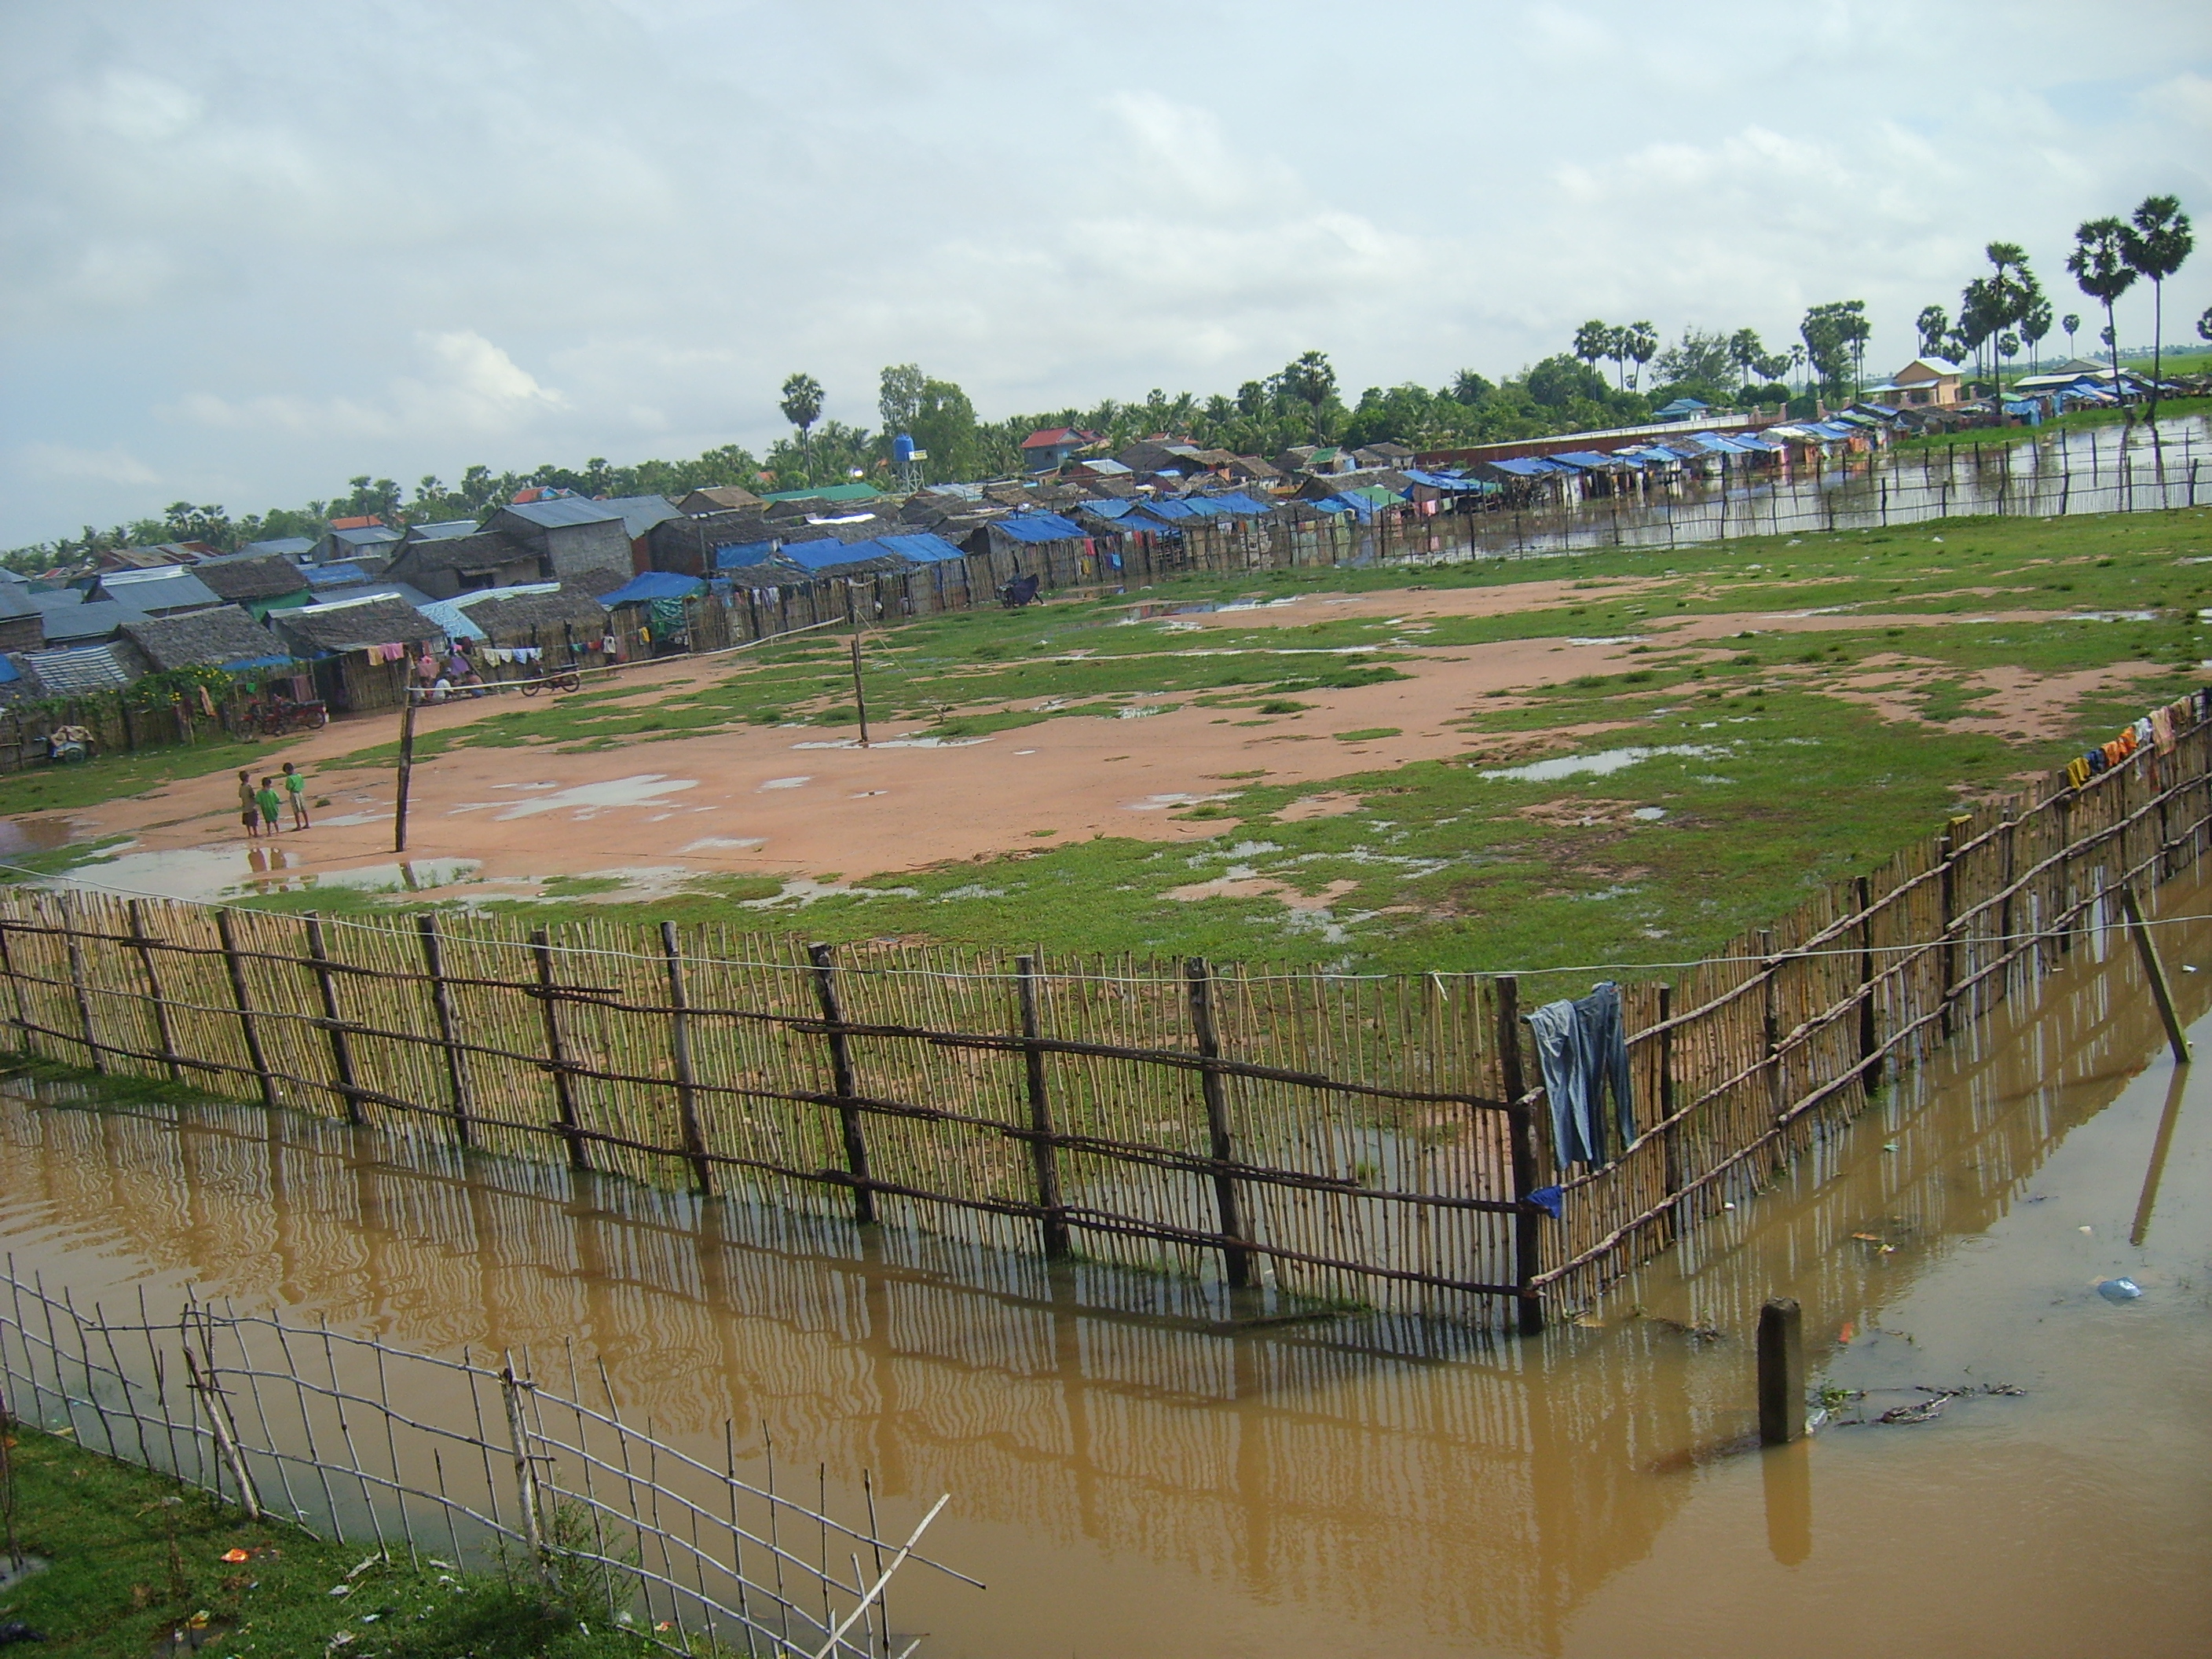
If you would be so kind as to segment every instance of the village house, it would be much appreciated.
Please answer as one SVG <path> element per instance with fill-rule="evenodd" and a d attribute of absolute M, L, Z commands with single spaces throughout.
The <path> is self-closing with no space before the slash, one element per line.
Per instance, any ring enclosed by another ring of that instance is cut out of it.
<path fill-rule="evenodd" d="M 1962 368 L 1942 359 L 1918 356 L 1884 383 L 1864 389 L 1863 398 L 1899 409 L 1950 408 L 1966 401 Z"/>
<path fill-rule="evenodd" d="M 484 529 L 508 535 L 539 557 L 542 578 L 579 586 L 587 592 L 613 591 L 635 575 L 630 532 L 623 513 L 613 504 L 571 495 L 509 504 L 495 514 Z"/>
<path fill-rule="evenodd" d="M 271 611 L 311 601 L 310 581 L 291 559 L 271 553 L 244 552 L 201 562 L 192 568 L 194 575 L 221 600 L 244 606 L 257 621 Z"/>
<path fill-rule="evenodd" d="M 1024 470 L 1034 474 L 1057 471 L 1079 451 L 1099 441 L 1097 435 L 1076 428 L 1057 427 L 1037 429 L 1023 441 L 1021 447 Z"/>
<path fill-rule="evenodd" d="M 433 599 L 451 599 L 460 593 L 535 581 L 544 578 L 541 556 L 516 538 L 497 532 L 478 532 L 468 535 L 418 541 L 410 538 L 382 574 L 390 580 L 410 585 Z"/>

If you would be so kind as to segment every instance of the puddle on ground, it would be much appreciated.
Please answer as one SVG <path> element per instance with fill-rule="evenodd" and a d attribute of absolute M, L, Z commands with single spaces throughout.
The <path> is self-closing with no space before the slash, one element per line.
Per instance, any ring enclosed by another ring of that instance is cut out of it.
<path fill-rule="evenodd" d="M 31 853 L 51 851 L 65 846 L 71 838 L 71 823 L 64 816 L 0 819 L 0 860 Z"/>
<path fill-rule="evenodd" d="M 280 843 L 246 842 L 235 845 L 124 853 L 115 857 L 94 860 L 33 884 L 52 890 L 71 888 L 127 896 L 203 902 L 251 896 L 264 893 L 329 888 L 370 893 L 429 890 L 465 879 L 479 867 L 478 860 L 454 858 L 411 860 L 339 869 L 312 868 L 306 850 Z"/>
<path fill-rule="evenodd" d="M 510 803 L 471 803 L 451 810 L 452 813 L 499 807 L 494 817 L 501 820 L 514 819 L 571 809 L 580 821 L 594 817 L 601 810 L 619 807 L 661 805 L 665 796 L 696 787 L 698 781 L 672 778 L 666 775 L 646 774 L 566 787 L 529 799 Z"/>
<path fill-rule="evenodd" d="M 915 736 L 872 739 L 865 747 L 870 750 L 886 749 L 947 749 L 973 746 L 992 741 L 988 737 L 952 738 Z M 856 738 L 842 739 L 804 741 L 791 744 L 793 750 L 859 750 L 864 747 Z"/>
<path fill-rule="evenodd" d="M 1614 749 L 1591 755 L 1554 757 L 1510 768 L 1481 770 L 1478 775 L 1484 779 L 1515 781 L 1551 781 L 1577 775 L 1605 776 L 1648 759 L 1661 757 L 1704 757 L 1728 752 L 1723 749 L 1703 745 L 1661 745 Z"/>

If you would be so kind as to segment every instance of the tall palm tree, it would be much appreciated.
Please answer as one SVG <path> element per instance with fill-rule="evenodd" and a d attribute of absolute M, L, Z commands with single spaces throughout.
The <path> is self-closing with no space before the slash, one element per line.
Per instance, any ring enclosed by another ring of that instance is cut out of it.
<path fill-rule="evenodd" d="M 2136 278 L 2139 272 L 2126 261 L 2124 239 L 2128 229 L 2118 218 L 2108 216 L 2085 222 L 2077 228 L 2075 246 L 2065 263 L 2082 292 L 2100 302 L 2107 313 L 2106 338 L 2112 363 L 2115 396 L 2125 402 L 2124 390 L 2119 377 L 2114 304 Z"/>
<path fill-rule="evenodd" d="M 1639 320 L 1626 326 L 1621 332 L 1621 348 L 1626 359 L 1636 366 L 1629 376 L 1628 386 L 1632 390 L 1639 384 L 1642 369 L 1658 351 L 1660 342 L 1655 325 L 1650 320 Z"/>
<path fill-rule="evenodd" d="M 2079 314 L 2069 313 L 2059 319 L 2059 325 L 2069 337 L 2069 354 L 2070 357 L 2076 354 L 2075 336 L 2081 323 Z"/>
<path fill-rule="evenodd" d="M 2154 427 L 2158 406 L 2162 327 L 2162 281 L 2175 273 L 2194 248 L 2191 221 L 2173 196 L 2148 196 L 2135 210 L 2122 235 L 2124 257 L 2130 270 L 2153 282 L 2154 296 L 2154 371 L 2148 419 Z"/>
<path fill-rule="evenodd" d="M 782 385 L 780 407 L 786 418 L 799 430 L 803 465 L 809 469 L 811 483 L 810 428 L 820 418 L 824 398 L 823 389 L 815 378 L 804 373 L 793 373 Z"/>
<path fill-rule="evenodd" d="M 1593 319 L 1580 325 L 1576 331 L 1571 348 L 1572 356 L 1585 362 L 1595 373 L 1596 362 L 1608 356 L 1613 333 L 1612 327 L 1601 320 Z"/>
<path fill-rule="evenodd" d="M 2039 290 L 2027 313 L 2020 322 L 2019 328 L 2031 351 L 2031 374 L 2039 366 L 2039 344 L 2051 331 L 2052 321 L 2052 308 L 2048 299 Z"/>
<path fill-rule="evenodd" d="M 1915 321 L 1922 355 L 1932 356 L 1940 353 L 1951 331 L 1951 325 L 1947 313 L 1941 305 L 1930 304 L 1921 312 Z"/>

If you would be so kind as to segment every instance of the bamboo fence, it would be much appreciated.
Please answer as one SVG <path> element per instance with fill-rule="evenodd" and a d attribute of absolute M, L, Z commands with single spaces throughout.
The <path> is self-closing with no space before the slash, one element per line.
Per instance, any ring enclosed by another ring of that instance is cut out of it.
<path fill-rule="evenodd" d="M 1761 1182 L 1905 1066 L 2059 960 L 2121 885 L 2153 886 L 2202 857 L 2212 814 L 2212 723 L 2197 722 L 2091 780 L 1954 821 L 1872 875 L 1836 885 L 1667 985 L 1630 986 L 1625 1003 L 1643 1133 L 1602 1169 L 1556 1168 L 1544 1097 L 1526 1060 L 1516 978 L 1277 974 L 1205 963 L 1059 962 L 944 948 L 801 945 L 788 938 L 595 922 L 554 930 L 425 915 L 364 922 L 15 888 L 0 897 L 0 968 L 9 985 L 6 1017 L 26 1054 L 531 1158 L 865 1224 L 932 1230 L 983 1245 L 1220 1279 L 1232 1289 L 1539 1328 Z"/>
<path fill-rule="evenodd" d="M 775 1492 L 772 1448 L 762 1483 L 741 1479 L 735 1432 L 724 1423 L 719 1465 L 684 1453 L 647 1422 L 625 1421 L 602 1365 L 592 1390 L 569 1351 L 560 1378 L 534 1377 L 529 1354 L 441 1358 L 368 1338 L 191 1301 L 158 1318 L 140 1289 L 134 1316 L 78 1307 L 68 1290 L 19 1275 L 10 1256 L 0 1285 L 0 1429 L 15 1419 L 66 1432 L 90 1451 L 159 1472 L 237 1506 L 250 1518 L 295 1524 L 311 1535 L 369 1545 L 385 1560 L 404 1552 L 413 1566 L 480 1564 L 598 1605 L 651 1644 L 680 1655 L 708 1650 L 781 1659 L 882 1659 L 894 1651 L 885 1596 L 891 1577 L 910 1559 L 951 1572 L 913 1551 L 950 1497 L 939 1498 L 903 1543 L 880 1535 L 871 1485 L 865 1524 L 850 1525 Z"/>

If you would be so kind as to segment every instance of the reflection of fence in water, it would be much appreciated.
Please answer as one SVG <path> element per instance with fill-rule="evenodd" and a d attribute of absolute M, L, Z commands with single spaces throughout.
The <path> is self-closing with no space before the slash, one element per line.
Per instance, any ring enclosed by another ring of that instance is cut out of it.
<path fill-rule="evenodd" d="M 441 1358 L 365 1337 L 190 1302 L 156 1323 L 140 1291 L 137 1319 L 116 1319 L 16 1273 L 12 1260 L 0 1279 L 0 1414 L 67 1431 L 88 1449 L 166 1474 L 260 1516 L 422 1562 L 440 1554 L 586 1596 L 658 1645 L 681 1654 L 699 1636 L 769 1656 L 891 1654 L 886 1587 L 946 1499 L 940 1499 L 903 1543 L 878 1536 L 873 1490 L 866 1484 L 867 1524 L 854 1528 L 775 1492 L 773 1458 L 764 1484 L 740 1480 L 734 1429 L 725 1422 L 718 1463 L 689 1455 L 647 1424 L 628 1421 L 603 1366 L 595 1406 L 568 1349 L 565 1394 L 532 1378 L 527 1362 Z"/>
<path fill-rule="evenodd" d="M 1654 1320 L 1571 1335 L 1558 1352 L 1498 1345 L 1461 1327 L 1373 1316 L 1240 1328 L 1220 1286 L 1041 1261 L 896 1229 L 860 1236 L 838 1220 L 694 1197 L 252 1109 L 192 1108 L 156 1115 L 32 1109 L 0 1099 L 0 1153 L 55 1216 L 98 1218 L 176 1273 L 257 1297 L 279 1282 L 353 1328 L 404 1319 L 409 1340 L 456 1351 L 465 1343 L 556 1349 L 566 1334 L 605 1363 L 625 1414 L 709 1463 L 720 1458 L 721 1419 L 734 1415 L 740 1449 L 765 1431 L 850 1489 L 870 1467 L 890 1500 L 957 1488 L 963 1513 L 1075 1549 L 1101 1548 L 1176 1571 L 1224 1575 L 1346 1617 L 1481 1633 L 1516 1644 L 1566 1616 L 1663 1525 L 1681 1487 L 1620 1481 L 1613 1454 L 1638 1466 L 1741 1433 L 1747 1406 L 1732 1343 L 1689 1370 L 1680 1334 Z M 2152 1028 L 2125 959 L 2105 968 L 2086 935 L 2059 975 L 2017 1000 L 1891 1097 L 1884 1131 L 1912 1128 L 1870 1183 L 1831 1181 L 1816 1142 L 1802 1185 L 1684 1237 L 1685 1318 L 1743 1334 L 1771 1284 L 1750 1261 L 1818 1276 L 1805 1298 L 1824 1327 L 1876 1320 L 1901 1283 L 1850 1239 L 1875 1214 L 1903 1217 L 1926 1235 L 1978 1231 L 2002 1215 L 2055 1146 L 2109 1098 Z M 1663 1308 L 1674 1299 L 1656 1285 L 1635 1295 Z"/>

